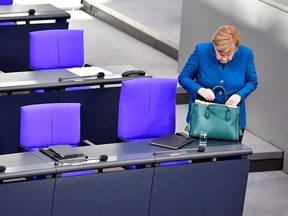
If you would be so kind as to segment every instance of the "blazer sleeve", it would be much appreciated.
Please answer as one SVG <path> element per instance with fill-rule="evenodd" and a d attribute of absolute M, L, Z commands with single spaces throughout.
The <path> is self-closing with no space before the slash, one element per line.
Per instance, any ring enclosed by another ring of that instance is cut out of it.
<path fill-rule="evenodd" d="M 248 58 L 247 71 L 245 79 L 245 83 L 243 87 L 244 88 L 242 88 L 235 93 L 238 94 L 242 97 L 243 102 L 257 87 L 258 83 L 258 82 L 255 65 L 254 62 L 254 56 L 252 50 L 251 50 Z"/>
<path fill-rule="evenodd" d="M 189 58 L 178 77 L 178 81 L 181 86 L 189 93 L 196 98 L 198 90 L 202 87 L 202 86 L 195 82 L 195 77 L 196 79 L 199 69 L 199 65 L 200 57 L 198 45 L 197 45 L 194 51 Z"/>

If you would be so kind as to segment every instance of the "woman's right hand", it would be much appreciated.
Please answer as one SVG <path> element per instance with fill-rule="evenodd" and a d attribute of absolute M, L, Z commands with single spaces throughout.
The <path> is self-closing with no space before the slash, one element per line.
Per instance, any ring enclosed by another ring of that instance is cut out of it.
<path fill-rule="evenodd" d="M 213 91 L 211 89 L 205 88 L 201 87 L 203 88 L 201 88 L 198 90 L 198 94 L 204 98 L 208 101 L 213 101 L 215 99 L 215 95 Z"/>

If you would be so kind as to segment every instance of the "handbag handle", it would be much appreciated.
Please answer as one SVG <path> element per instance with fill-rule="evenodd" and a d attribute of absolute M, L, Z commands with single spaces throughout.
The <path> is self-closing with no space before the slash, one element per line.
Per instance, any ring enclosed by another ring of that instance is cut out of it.
<path fill-rule="evenodd" d="M 224 101 L 225 99 L 224 103 L 226 103 L 227 99 L 227 94 L 225 88 L 223 86 L 217 85 L 219 86 L 215 86 L 212 90 L 213 91 L 219 88 L 223 90 L 224 94 Z"/>
<path fill-rule="evenodd" d="M 227 109 L 226 112 L 225 116 L 225 120 L 228 121 L 231 119 L 231 112 L 229 107 L 225 105 L 211 104 L 209 104 L 206 108 L 205 114 L 205 118 L 208 119 L 210 118 L 211 107 L 218 107 L 220 106 Z"/>

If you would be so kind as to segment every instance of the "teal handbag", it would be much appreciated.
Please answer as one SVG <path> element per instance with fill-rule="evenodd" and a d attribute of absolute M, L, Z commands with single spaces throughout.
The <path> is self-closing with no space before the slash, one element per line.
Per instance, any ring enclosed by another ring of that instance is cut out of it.
<path fill-rule="evenodd" d="M 190 120 L 186 128 L 186 129 L 191 137 L 199 138 L 200 132 L 202 131 L 206 131 L 208 135 L 207 134 L 208 139 L 215 139 L 224 140 L 237 141 L 242 133 L 240 126 L 240 107 L 231 107 L 223 104 L 209 103 L 205 104 L 201 104 L 193 103 L 191 108 L 190 115 Z M 227 95 L 225 89 L 221 86 L 216 86 L 213 91 L 217 88 L 221 88 L 225 95 L 225 102 L 227 99 Z"/>

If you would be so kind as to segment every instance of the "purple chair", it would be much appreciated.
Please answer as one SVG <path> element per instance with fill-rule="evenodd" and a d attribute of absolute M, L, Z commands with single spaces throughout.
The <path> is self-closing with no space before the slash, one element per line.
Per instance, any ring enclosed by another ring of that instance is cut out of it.
<path fill-rule="evenodd" d="M 29 33 L 30 43 L 30 68 L 37 71 L 39 70 L 64 69 L 84 66 L 84 31 L 82 30 L 61 29 L 57 30 L 44 30 L 31 32 Z M 70 87 L 65 90 L 70 90 L 87 89 L 91 87 Z"/>
<path fill-rule="evenodd" d="M 80 103 L 49 103 L 45 104 L 41 104 L 29 105 L 21 107 L 20 130 L 20 147 L 27 151 L 39 151 L 40 148 L 56 145 L 64 144 L 68 144 L 74 147 L 79 146 L 80 142 Z M 75 172 L 63 173 L 62 177 L 63 176 L 79 175 L 95 173 L 94 171 L 89 170 L 87 171 Z"/>
<path fill-rule="evenodd" d="M 157 78 L 141 78 L 121 82 L 122 86 L 120 95 L 118 119 L 118 137 L 123 140 L 132 141 L 151 140 L 166 134 L 175 134 L 175 128 L 176 96 L 177 79 Z"/>
<path fill-rule="evenodd" d="M 84 34 L 84 30 L 73 30 L 61 29 L 59 30 L 46 30 L 30 32 L 29 34 L 30 38 L 30 65 L 31 69 L 36 70 L 44 70 L 64 68 L 82 67 L 84 64 L 84 40 L 83 38 Z"/>
<path fill-rule="evenodd" d="M 30 151 L 37 151 L 41 148 L 54 145 L 64 144 L 68 144 L 75 147 L 79 145 L 80 141 L 80 103 L 49 103 L 47 104 L 41 104 L 29 105 L 21 107 L 20 132 L 20 145 L 26 149 Z"/>
<path fill-rule="evenodd" d="M 160 78 L 140 78 L 132 80 L 123 81 L 120 95 L 118 119 L 118 139 L 125 142 L 132 141 L 149 141 L 166 134 L 175 134 L 176 110 L 176 99 L 177 79 Z M 186 161 L 173 162 L 161 163 L 160 166 L 167 166 L 191 163 Z M 135 166 L 124 167 L 127 169 L 142 168 L 145 165 L 139 165 Z"/>

